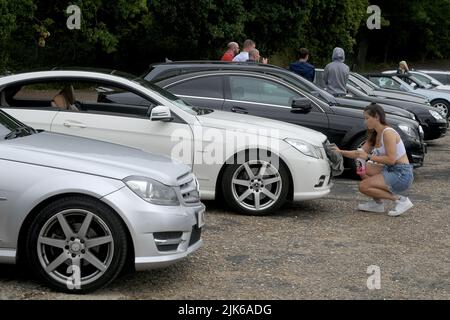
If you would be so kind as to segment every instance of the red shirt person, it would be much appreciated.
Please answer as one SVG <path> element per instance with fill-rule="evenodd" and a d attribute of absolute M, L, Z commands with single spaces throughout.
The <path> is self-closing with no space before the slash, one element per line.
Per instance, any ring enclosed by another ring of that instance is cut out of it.
<path fill-rule="evenodd" d="M 235 55 L 239 53 L 239 47 L 238 43 L 234 42 L 230 42 L 227 46 L 227 50 L 223 55 L 221 59 L 221 61 L 226 61 L 231 62 L 233 59 Z"/>

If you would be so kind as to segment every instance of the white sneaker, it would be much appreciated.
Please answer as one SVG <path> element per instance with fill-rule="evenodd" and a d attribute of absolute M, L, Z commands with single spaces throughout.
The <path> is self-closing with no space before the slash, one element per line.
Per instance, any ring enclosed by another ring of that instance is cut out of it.
<path fill-rule="evenodd" d="M 395 201 L 396 205 L 394 209 L 395 210 L 390 210 L 388 214 L 390 216 L 398 216 L 402 214 L 408 210 L 413 207 L 413 204 L 408 197 L 403 197 L 399 200 L 397 200 Z"/>
<path fill-rule="evenodd" d="M 358 206 L 358 210 L 363 211 L 379 213 L 381 213 L 385 212 L 385 208 L 383 202 L 377 202 L 374 200 L 372 200 L 367 202 L 359 204 Z"/>

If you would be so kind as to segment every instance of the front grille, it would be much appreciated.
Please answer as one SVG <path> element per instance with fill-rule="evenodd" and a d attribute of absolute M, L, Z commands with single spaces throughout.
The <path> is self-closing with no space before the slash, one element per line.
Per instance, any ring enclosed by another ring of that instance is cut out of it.
<path fill-rule="evenodd" d="M 192 229 L 191 236 L 189 243 L 189 247 L 190 246 L 196 243 L 200 240 L 201 236 L 201 228 L 198 228 L 196 224 Z"/>
<path fill-rule="evenodd" d="M 178 178 L 179 188 L 180 186 L 180 191 L 184 204 L 198 204 L 200 201 L 200 196 L 198 188 L 198 183 L 196 180 L 194 175 L 190 173 L 188 173 Z"/>

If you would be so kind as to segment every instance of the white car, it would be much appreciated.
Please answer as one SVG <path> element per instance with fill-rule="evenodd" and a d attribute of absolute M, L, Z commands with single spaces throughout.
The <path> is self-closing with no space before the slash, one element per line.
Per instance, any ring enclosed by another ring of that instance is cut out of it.
<path fill-rule="evenodd" d="M 400 75 L 388 73 L 383 73 L 381 74 L 372 74 L 366 75 L 368 79 L 384 89 L 389 89 L 412 93 L 418 93 L 426 97 L 430 100 L 430 105 L 438 110 L 444 118 L 447 118 L 449 114 L 448 112 L 450 107 L 450 92 L 442 90 L 437 90 L 427 86 L 413 76 L 411 75 Z"/>
<path fill-rule="evenodd" d="M 297 201 L 320 198 L 329 194 L 331 186 L 331 169 L 324 148 L 327 139 L 325 135 L 313 130 L 269 119 L 191 107 L 177 97 L 143 80 L 99 72 L 56 70 L 55 71 L 33 72 L 7 76 L 0 78 L 0 97 L 3 110 L 34 128 L 98 139 L 139 148 L 143 150 L 170 156 L 190 166 L 199 180 L 201 197 L 204 201 L 223 197 L 226 203 L 239 213 L 259 215 L 272 213 L 287 200 Z M 139 97 L 139 104 L 130 105 L 125 103 L 108 101 L 106 93 L 112 90 L 129 92 Z"/>
<path fill-rule="evenodd" d="M 447 85 L 442 83 L 432 76 L 422 72 L 416 71 L 409 71 L 409 74 L 413 75 L 414 77 L 423 83 L 426 89 L 434 89 L 441 90 L 450 91 L 450 85 Z M 394 70 L 387 70 L 389 71 L 385 71 L 382 73 L 393 74 L 397 72 Z"/>

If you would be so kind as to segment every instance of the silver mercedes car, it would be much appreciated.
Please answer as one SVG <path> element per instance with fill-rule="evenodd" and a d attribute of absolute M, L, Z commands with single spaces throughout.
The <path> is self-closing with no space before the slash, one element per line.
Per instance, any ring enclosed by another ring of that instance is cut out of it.
<path fill-rule="evenodd" d="M 82 293 L 89 292 L 111 283 L 126 267 L 133 266 L 138 270 L 165 266 L 184 258 L 202 245 L 201 230 L 204 223 L 204 205 L 200 202 L 198 183 L 189 167 L 163 156 L 158 156 L 136 149 L 79 137 L 34 130 L 0 110 L 0 263 L 14 264 L 23 262 L 51 287 L 59 291 Z"/>

